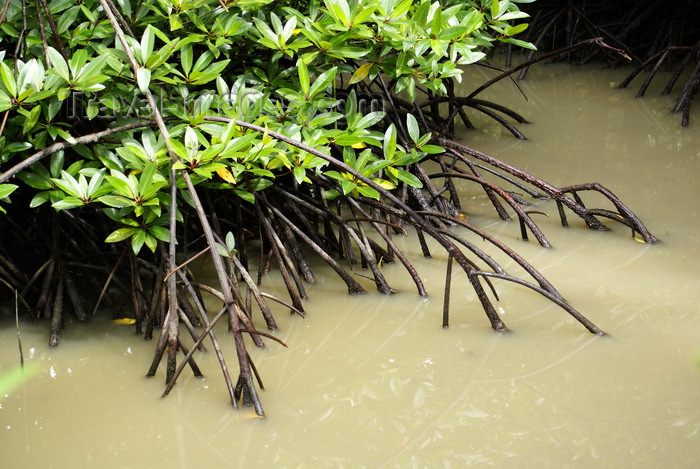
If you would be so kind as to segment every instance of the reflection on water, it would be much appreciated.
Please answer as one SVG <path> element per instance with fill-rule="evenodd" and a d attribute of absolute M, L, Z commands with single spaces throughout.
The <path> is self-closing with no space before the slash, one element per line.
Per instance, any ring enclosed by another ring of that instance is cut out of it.
<path fill-rule="evenodd" d="M 467 134 L 464 141 L 559 185 L 597 181 L 609 187 L 637 212 L 662 242 L 652 247 L 633 242 L 627 229 L 617 225 L 610 233 L 589 232 L 576 220 L 568 230 L 557 226 L 555 216 L 540 221 L 554 247 L 548 250 L 520 241 L 518 224 L 498 222 L 477 190 L 464 196 L 471 220 L 497 234 L 541 270 L 573 305 L 611 335 L 602 339 L 591 335 L 559 309 L 521 287 L 497 284 L 502 300 L 497 304 L 512 334 L 494 334 L 470 291 L 454 279 L 451 329 L 440 329 L 445 256 L 436 251 L 433 258 L 415 262 L 433 297 L 421 300 L 400 267 L 384 266 L 391 284 L 403 292 L 390 298 L 375 293 L 352 298 L 330 272 L 319 271 L 319 286 L 311 289 L 306 320 L 278 311 L 279 335 L 290 347 L 285 350 L 277 344 L 251 352 L 267 388 L 261 393 L 268 419 L 255 419 L 250 412 L 232 410 L 212 350 L 199 358 L 208 379 L 184 378 L 167 399 L 158 399 L 163 387 L 162 368 L 155 379 L 143 378 L 155 344 L 134 337 L 132 329 L 100 319 L 89 324 L 69 324 L 59 349 L 47 349 L 47 324 L 22 324 L 22 335 L 27 361 L 41 364 L 42 373 L 0 399 L 0 456 L 3 468 L 154 467 L 463 467 L 467 465 L 506 467 L 694 467 L 700 466 L 700 297 L 700 217 L 698 210 L 700 155 L 700 115 L 691 115 L 692 128 L 680 129 L 679 117 L 667 114 L 673 102 L 649 92 L 643 100 L 633 98 L 634 90 L 617 90 L 610 85 L 625 74 L 591 68 L 540 66 L 521 84 L 530 100 L 521 100 L 512 85 L 504 84 L 490 92 L 511 103 L 533 123 L 522 127 L 529 139 L 519 142 L 491 123 Z M 0 332 L 0 372 L 12 369 L 19 362 L 14 327 L 8 320 Z M 540 201 L 537 208 L 554 215 L 557 208 Z M 401 243 L 419 253 L 413 237 Z M 267 280 L 267 290 L 275 294 L 275 277 Z M 232 342 L 223 340 L 227 355 L 233 357 Z"/>

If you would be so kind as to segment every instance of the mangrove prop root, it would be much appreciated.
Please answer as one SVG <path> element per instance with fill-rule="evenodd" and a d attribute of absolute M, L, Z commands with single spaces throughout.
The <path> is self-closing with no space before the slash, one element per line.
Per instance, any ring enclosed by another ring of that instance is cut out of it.
<path fill-rule="evenodd" d="M 609 190 L 598 183 L 594 183 L 574 185 L 563 188 L 558 188 L 541 179 L 535 177 L 524 171 L 488 155 L 455 142 L 444 139 L 439 139 L 441 145 L 454 149 L 463 155 L 462 158 L 466 159 L 467 155 L 478 159 L 489 164 L 499 170 L 504 171 L 533 186 L 571 211 L 582 219 L 590 229 L 603 230 L 608 230 L 596 217 L 596 209 L 588 209 L 580 201 L 567 196 L 568 192 L 576 197 L 580 191 L 595 191 L 606 197 L 617 210 L 619 217 L 611 218 L 631 227 L 642 236 L 645 242 L 651 244 L 658 240 L 652 235 L 637 216 L 618 198 Z M 520 218 L 526 221 L 529 228 L 532 226 L 530 217 L 525 214 Z M 562 225 L 566 225 L 565 219 L 562 219 Z M 476 180 L 474 176 L 469 177 Z M 460 177 L 468 177 L 464 175 Z"/>
<path fill-rule="evenodd" d="M 234 389 L 233 385 L 225 358 L 217 337 L 212 330 L 219 317 L 218 315 L 210 322 L 203 304 L 200 300 L 199 296 L 195 290 L 195 287 L 183 273 L 179 272 L 178 274 L 188 290 L 195 300 L 195 306 L 199 309 L 202 320 L 206 328 L 204 332 L 195 340 L 192 351 L 199 346 L 206 335 L 209 336 L 215 351 L 229 394 L 232 404 L 235 405 Z M 168 385 L 172 388 L 182 368 L 178 368 L 171 382 L 167 383 L 166 390 Z M 223 307 L 218 314 L 222 314 L 227 310 Z"/>
<path fill-rule="evenodd" d="M 610 190 L 598 184 L 581 184 L 558 188 L 496 159 L 446 139 L 437 140 L 449 150 L 438 157 L 442 172 L 431 175 L 418 171 L 421 179 L 429 183 L 427 190 L 389 192 L 331 155 L 308 148 L 273 132 L 269 136 L 299 147 L 326 160 L 334 167 L 346 172 L 379 192 L 384 199 L 343 199 L 342 204 L 329 203 L 316 195 L 334 186 L 334 182 L 324 177 L 312 176 L 312 191 L 293 191 L 278 185 L 259 198 L 251 213 L 255 215 L 263 237 L 261 248 L 269 251 L 281 272 L 286 269 L 291 305 L 262 292 L 237 256 L 230 257 L 226 266 L 220 263 L 222 289 L 214 289 L 190 279 L 186 264 L 173 265 L 171 253 L 159 248 L 152 263 L 143 263 L 130 254 L 129 266 L 118 269 L 125 251 L 114 251 L 105 271 L 117 281 L 125 273 L 134 296 L 135 312 L 148 319 L 150 328 L 163 326 L 148 375 L 153 376 L 166 353 L 166 394 L 171 390 L 185 366 L 190 366 L 195 375 L 201 374 L 193 357 L 206 337 L 210 337 L 226 380 L 232 404 L 251 403 L 262 416 L 262 409 L 255 387 L 262 389 L 260 378 L 246 350 L 242 335 L 247 334 L 260 346 L 263 338 L 277 339 L 256 329 L 251 318 L 250 297 L 258 303 L 269 329 L 277 328 L 266 300 L 271 299 L 303 316 L 300 285 L 310 277 L 300 274 L 305 268 L 296 243 L 304 244 L 331 266 L 346 283 L 350 293 L 364 292 L 362 285 L 333 258 L 340 253 L 350 260 L 356 250 L 381 292 L 392 293 L 379 267 L 380 261 L 396 256 L 413 278 L 419 294 L 427 295 L 419 275 L 393 240 L 391 232 L 403 235 L 405 225 L 414 226 L 424 255 L 431 256 L 427 238 L 434 240 L 445 252 L 448 260 L 443 303 L 443 326 L 448 327 L 450 319 L 450 294 L 454 262 L 464 271 L 493 329 L 504 332 L 508 330 L 493 305 L 491 298 L 499 299 L 491 280 L 501 280 L 522 285 L 538 293 L 562 308 L 591 332 L 603 335 L 602 331 L 567 303 L 545 277 L 504 244 L 467 222 L 459 212 L 454 180 L 463 179 L 478 184 L 498 202 L 493 205 L 514 212 L 523 226 L 543 244 L 544 236 L 531 218 L 532 212 L 522 208 L 523 200 L 502 187 L 483 178 L 481 174 L 488 173 L 534 197 L 554 199 L 562 213 L 562 224 L 566 224 L 565 210 L 573 212 L 593 228 L 603 227 L 599 219 L 618 221 L 651 242 L 656 241 L 642 223 Z M 49 308 L 51 319 L 51 344 L 58 344 L 63 320 L 63 297 L 70 294 L 70 272 L 58 266 L 60 259 L 55 255 L 44 261 L 31 278 L 33 283 L 44 276 L 47 295 L 41 306 Z M 508 272 L 461 234 L 447 227 L 464 227 L 506 254 L 519 265 L 532 280 L 524 280 Z M 239 374 L 233 380 L 212 327 L 224 315 L 229 320 L 239 362 Z M 218 219 L 200 215 L 207 212 L 197 197 L 200 229 L 209 230 L 213 241 L 222 243 Z M 200 292 L 214 294 L 224 305 L 213 322 L 208 321 Z M 580 195 L 591 191 L 601 193 L 612 205 L 612 210 L 585 207 Z M 146 266 L 153 274 L 150 295 L 146 295 L 138 273 Z M 194 343 L 188 345 L 179 331 L 181 325 L 185 326 Z M 239 275 L 249 300 L 244 299 L 234 280 Z M 199 254 L 216 252 L 209 243 Z M 197 332 L 197 320 L 205 327 L 204 332 Z M 240 123 L 256 131 L 265 131 L 249 124 Z M 434 184 L 438 178 L 444 181 L 441 189 Z M 192 185 L 185 172 L 183 176 L 187 185 Z M 381 248 L 377 240 L 386 242 L 386 249 Z M 173 297 L 168 292 L 171 284 L 175 288 Z M 178 364 L 179 352 L 185 355 Z M 196 195 L 193 185 L 189 190 Z"/>
<path fill-rule="evenodd" d="M 452 268 L 453 260 L 451 255 L 448 255 L 446 273 L 446 277 L 444 290 L 443 307 L 443 311 L 442 328 L 449 328 L 449 315 L 450 293 L 452 277 Z"/>
<path fill-rule="evenodd" d="M 63 307 L 64 289 L 63 276 L 59 276 L 59 281 L 56 290 L 55 297 L 53 303 L 53 308 L 51 324 L 51 329 L 49 343 L 50 346 L 57 346 L 60 342 L 60 332 L 63 326 Z"/>

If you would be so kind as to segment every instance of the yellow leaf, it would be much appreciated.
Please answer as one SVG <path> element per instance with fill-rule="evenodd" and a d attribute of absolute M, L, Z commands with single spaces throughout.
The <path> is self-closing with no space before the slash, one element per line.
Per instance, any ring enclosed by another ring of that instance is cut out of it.
<path fill-rule="evenodd" d="M 236 180 L 235 179 L 229 170 L 225 168 L 221 168 L 215 171 L 222 179 L 231 184 L 236 184 Z"/>
<path fill-rule="evenodd" d="M 368 146 L 363 142 L 357 142 L 359 143 L 352 144 L 351 147 L 357 149 L 367 148 L 366 147 Z"/>
<path fill-rule="evenodd" d="M 114 324 L 121 325 L 130 325 L 135 324 L 136 320 L 133 318 L 121 318 L 119 319 L 115 319 L 112 321 Z"/>
<path fill-rule="evenodd" d="M 393 182 L 386 180 L 385 180 L 378 178 L 374 178 L 373 181 L 374 182 L 384 189 L 388 190 L 392 190 L 396 188 L 396 186 Z"/>
<path fill-rule="evenodd" d="M 372 66 L 375 65 L 372 63 L 366 63 L 359 67 L 353 74 L 349 82 L 350 85 L 357 83 L 365 79 L 368 75 Z"/>

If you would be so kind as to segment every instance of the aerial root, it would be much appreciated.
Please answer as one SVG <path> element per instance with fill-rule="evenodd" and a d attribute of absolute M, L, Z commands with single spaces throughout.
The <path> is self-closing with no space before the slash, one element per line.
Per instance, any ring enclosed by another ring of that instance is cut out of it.
<path fill-rule="evenodd" d="M 440 139 L 441 144 L 456 151 L 452 155 L 457 154 L 464 163 L 468 165 L 468 155 L 491 165 L 495 170 L 504 171 L 519 180 L 536 188 L 538 192 L 556 201 L 562 225 L 568 227 L 564 206 L 581 218 L 589 228 L 599 230 L 609 230 L 597 217 L 601 216 L 628 226 L 641 235 L 646 243 L 652 244 L 658 240 L 652 235 L 637 216 L 616 196 L 608 189 L 598 183 L 579 184 L 558 188 L 526 172 L 501 161 L 493 157 L 450 140 Z M 519 208 L 510 194 L 502 189 L 496 190 L 497 186 L 470 172 L 456 168 L 453 174 L 443 173 L 434 176 L 469 179 L 498 194 L 517 214 L 521 224 L 527 226 L 544 247 L 549 243 L 527 212 Z M 616 212 L 599 208 L 587 208 L 580 197 L 578 192 L 591 191 L 600 193 L 611 202 Z"/>

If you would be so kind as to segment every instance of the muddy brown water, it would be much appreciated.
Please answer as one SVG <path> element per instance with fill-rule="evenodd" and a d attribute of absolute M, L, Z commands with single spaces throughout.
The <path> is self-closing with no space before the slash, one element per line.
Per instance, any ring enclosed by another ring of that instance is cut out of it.
<path fill-rule="evenodd" d="M 498 221 L 478 191 L 465 189 L 464 208 L 471 220 L 513 246 L 547 276 L 574 307 L 611 335 L 593 337 L 563 311 L 522 287 L 496 283 L 502 300 L 496 304 L 512 334 L 494 333 L 463 278 L 454 278 L 450 329 L 440 328 L 445 256 L 436 250 L 432 259 L 421 259 L 414 236 L 401 242 L 410 250 L 432 296 L 420 300 L 400 266 L 383 266 L 398 294 L 388 297 L 373 293 L 352 298 L 328 269 L 319 268 L 319 285 L 309 289 L 308 318 L 290 317 L 278 307 L 279 337 L 289 344 L 288 350 L 272 342 L 267 349 L 250 351 L 267 387 L 261 394 L 267 418 L 257 420 L 249 410 L 232 410 L 212 349 L 198 358 L 207 378 L 201 381 L 186 373 L 168 398 L 162 399 L 163 367 L 154 379 L 144 378 L 155 345 L 133 335 L 133 329 L 99 318 L 87 324 L 68 324 L 58 349 L 48 348 L 48 323 L 20 325 L 26 359 L 38 369 L 37 375 L 0 398 L 0 465 L 4 468 L 119 468 L 262 467 L 266 468 L 367 467 L 700 467 L 700 216 L 698 209 L 700 154 L 700 112 L 693 110 L 690 128 L 681 129 L 679 116 L 668 114 L 673 101 L 652 91 L 643 99 L 634 99 L 634 90 L 616 90 L 613 85 L 625 74 L 596 67 L 545 65 L 533 70 L 521 86 L 529 98 L 523 101 L 512 84 L 505 83 L 488 92 L 487 97 L 502 96 L 532 122 L 521 127 L 529 140 L 519 141 L 488 121 L 463 135 L 465 142 L 559 185 L 598 181 L 616 192 L 661 240 L 652 247 L 633 241 L 627 228 L 612 225 L 611 233 L 592 232 L 571 217 L 572 228 L 558 227 L 554 203 L 537 201 L 535 208 L 553 216 L 538 218 L 553 246 L 550 250 L 520 239 L 518 224 Z M 0 373 L 7 373 L 19 362 L 14 322 L 4 319 L 0 333 Z M 265 290 L 282 295 L 274 275 L 265 281 Z M 231 368 L 235 366 L 231 341 L 221 334 Z"/>

